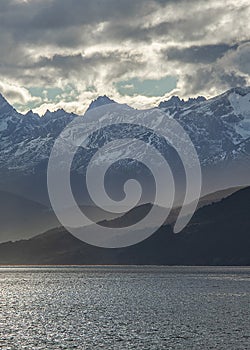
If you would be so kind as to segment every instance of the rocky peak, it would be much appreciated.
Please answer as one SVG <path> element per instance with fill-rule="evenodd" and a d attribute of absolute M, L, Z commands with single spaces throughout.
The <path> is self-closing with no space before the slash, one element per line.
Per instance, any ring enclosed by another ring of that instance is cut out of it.
<path fill-rule="evenodd" d="M 87 111 L 97 107 L 99 107 L 103 105 L 112 104 L 110 103 L 114 103 L 116 102 L 105 95 L 104 96 L 100 96 L 96 99 L 92 101 L 87 110 Z"/>
<path fill-rule="evenodd" d="M 8 102 L 3 96 L 3 95 L 0 94 L 0 109 L 1 115 L 5 114 L 11 111 L 15 111 L 15 110 Z"/>

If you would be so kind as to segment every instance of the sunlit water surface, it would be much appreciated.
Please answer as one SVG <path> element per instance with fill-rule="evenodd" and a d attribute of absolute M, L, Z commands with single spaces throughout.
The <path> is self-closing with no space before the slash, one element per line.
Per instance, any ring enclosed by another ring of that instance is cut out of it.
<path fill-rule="evenodd" d="M 0 272 L 0 348 L 5 350 L 34 349 L 80 349 L 147 349 L 151 350 L 174 349 L 193 350 L 208 349 L 231 350 L 250 349 L 250 268 L 144 267 L 85 267 L 31 268 L 1 267 Z"/>

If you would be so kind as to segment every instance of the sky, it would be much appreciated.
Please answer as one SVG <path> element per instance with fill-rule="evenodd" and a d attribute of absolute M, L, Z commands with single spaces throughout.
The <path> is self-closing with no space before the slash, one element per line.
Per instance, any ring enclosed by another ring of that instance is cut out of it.
<path fill-rule="evenodd" d="M 63 107 L 66 111 L 83 114 L 91 101 L 101 95 L 106 95 L 120 103 L 127 103 L 136 108 L 148 108 L 156 105 L 161 101 L 175 95 L 185 98 L 203 95 L 208 98 L 223 92 L 231 87 L 250 85 L 250 4 L 248 0 L 101 0 L 9 0 L 0 2 L 0 92 L 22 113 L 32 109 L 42 115 L 48 109 L 53 111 Z"/>

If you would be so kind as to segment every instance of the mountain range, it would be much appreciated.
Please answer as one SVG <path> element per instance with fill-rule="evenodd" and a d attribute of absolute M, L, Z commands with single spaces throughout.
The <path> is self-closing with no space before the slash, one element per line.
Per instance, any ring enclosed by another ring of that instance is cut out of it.
<path fill-rule="evenodd" d="M 47 166 L 50 153 L 55 141 L 65 127 L 73 120 L 84 117 L 61 110 L 53 112 L 48 111 L 42 117 L 30 111 L 24 115 L 18 112 L 0 95 L 0 206 L 2 210 L 0 225 L 0 241 L 28 238 L 46 230 L 58 226 L 58 222 L 51 209 L 47 188 Z M 185 101 L 175 96 L 166 101 L 162 101 L 156 108 L 169 115 L 180 123 L 193 142 L 201 163 L 202 177 L 202 198 L 214 193 L 218 198 L 218 193 L 236 188 L 249 185 L 250 155 L 250 88 L 243 88 L 237 87 L 213 98 L 207 99 L 201 96 Z M 91 208 L 95 222 L 113 219 L 98 212 L 86 194 L 86 189 L 82 185 L 82 179 L 85 173 L 88 162 L 97 149 L 106 142 L 120 137 L 124 137 L 129 133 L 148 144 L 152 144 L 159 149 L 173 167 L 178 166 L 178 158 L 169 145 L 160 138 L 151 134 L 146 130 L 138 130 L 134 135 L 130 128 L 126 129 L 113 128 L 108 132 L 101 130 L 89 141 L 88 147 L 80 147 L 80 151 L 72 166 L 72 187 L 79 204 L 85 208 Z M 131 175 L 130 171 L 140 174 L 141 170 L 140 165 L 128 161 L 125 165 L 119 163 L 111 174 L 110 183 L 117 191 L 124 180 Z M 107 105 L 116 104 L 118 111 L 124 109 L 124 105 L 120 105 L 106 96 L 101 96 L 91 103 L 87 112 L 103 108 Z M 151 195 L 145 197 L 139 205 L 151 202 Z M 143 154 L 145 149 L 138 149 L 137 155 L 139 161 Z M 176 204 L 176 208 L 181 204 L 184 194 L 182 193 Z M 120 158 L 126 157 L 126 148 L 121 151 Z M 150 188 L 146 182 L 145 189 Z M 179 187 L 183 193 L 182 183 Z M 114 178 L 120 178 L 118 183 Z M 131 170 L 124 170 L 124 166 Z M 8 219 L 12 216 L 13 220 Z"/>

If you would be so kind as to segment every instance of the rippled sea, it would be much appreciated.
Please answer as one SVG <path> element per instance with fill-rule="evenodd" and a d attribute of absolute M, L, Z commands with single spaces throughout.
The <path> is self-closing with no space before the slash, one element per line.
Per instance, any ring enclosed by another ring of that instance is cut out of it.
<path fill-rule="evenodd" d="M 99 349 L 147 349 L 151 350 L 174 349 L 193 350 L 208 349 L 231 350 L 250 349 L 250 268 L 210 268 L 188 267 L 38 267 L 29 268 L 23 267 L 0 267 L 0 348 L 5 350 L 34 349 Z"/>

